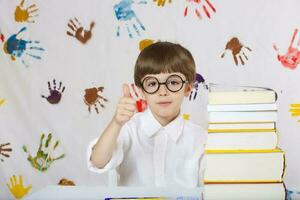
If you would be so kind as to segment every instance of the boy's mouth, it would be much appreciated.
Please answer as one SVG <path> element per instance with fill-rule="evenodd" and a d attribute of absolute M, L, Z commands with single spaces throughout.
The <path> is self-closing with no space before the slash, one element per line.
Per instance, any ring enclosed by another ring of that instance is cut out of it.
<path fill-rule="evenodd" d="M 173 102 L 169 101 L 160 101 L 162 102 L 158 102 L 157 104 L 164 107 L 169 105 Z"/>

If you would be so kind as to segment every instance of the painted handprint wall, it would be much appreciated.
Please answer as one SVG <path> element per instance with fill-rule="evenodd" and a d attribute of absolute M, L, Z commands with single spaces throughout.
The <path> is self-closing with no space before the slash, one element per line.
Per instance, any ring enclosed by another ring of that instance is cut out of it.
<path fill-rule="evenodd" d="M 288 188 L 300 188 L 300 144 L 300 122 L 300 65 L 300 51 L 299 42 L 300 16 L 298 12 L 300 2 L 296 0 L 252 0 L 245 1 L 233 0 L 229 1 L 221 0 L 89 0 L 85 1 L 69 0 L 38 1 L 34 0 L 0 0 L 0 199 L 8 199 L 21 198 L 48 185 L 62 184 L 91 185 L 108 185 L 107 174 L 100 175 L 87 170 L 86 161 L 86 149 L 89 142 L 99 135 L 113 116 L 118 99 L 122 94 L 122 83 L 133 83 L 133 67 L 137 56 L 142 48 L 159 40 L 180 43 L 191 51 L 197 64 L 197 78 L 190 96 L 186 98 L 182 110 L 184 117 L 206 127 L 207 83 L 269 87 L 277 91 L 279 113 L 278 131 L 280 135 L 280 145 L 286 152 L 287 164 L 285 181 Z M 140 112 L 148 106 L 133 89 L 132 94 L 140 104 Z"/>

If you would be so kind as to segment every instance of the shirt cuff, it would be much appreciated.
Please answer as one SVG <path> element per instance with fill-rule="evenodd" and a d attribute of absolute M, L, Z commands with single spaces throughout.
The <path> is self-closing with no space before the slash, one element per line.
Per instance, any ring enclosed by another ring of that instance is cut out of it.
<path fill-rule="evenodd" d="M 90 171 L 98 173 L 104 173 L 116 168 L 122 162 L 123 158 L 123 152 L 121 144 L 117 143 L 117 146 L 115 150 L 113 151 L 111 159 L 103 168 L 99 168 L 94 165 L 91 161 L 91 156 L 92 150 L 94 146 L 97 142 L 98 138 L 97 138 L 93 140 L 92 140 L 88 146 L 87 153 L 87 166 Z"/>

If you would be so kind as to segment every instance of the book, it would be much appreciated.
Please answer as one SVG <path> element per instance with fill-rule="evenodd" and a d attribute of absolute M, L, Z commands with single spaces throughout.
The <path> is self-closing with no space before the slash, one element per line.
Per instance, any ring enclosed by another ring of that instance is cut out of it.
<path fill-rule="evenodd" d="M 255 150 L 264 149 L 274 149 L 277 147 L 278 143 L 278 136 L 274 129 L 270 131 L 268 131 L 261 129 L 259 129 L 254 131 L 246 130 L 249 132 L 227 132 L 225 129 L 224 132 L 214 132 L 208 131 L 208 135 L 206 147 L 207 150 L 223 150 L 221 149 L 230 150 L 236 150 L 241 149 L 246 150 L 246 149 L 250 150 L 255 149 Z"/>
<path fill-rule="evenodd" d="M 282 182 L 282 179 L 285 168 L 285 159 L 284 152 L 278 148 L 273 150 L 205 150 L 206 164 L 206 169 L 204 175 L 204 183 L 235 183 L 276 182 Z"/>
<path fill-rule="evenodd" d="M 277 128 L 274 122 L 252 122 L 245 123 L 241 122 L 237 123 L 215 123 L 211 122 L 209 123 L 208 124 L 208 132 L 222 132 L 226 131 L 231 132 L 252 131 L 262 130 L 271 131 Z"/>
<path fill-rule="evenodd" d="M 207 200 L 286 200 L 286 194 L 285 187 L 283 183 L 255 183 L 257 184 L 250 183 L 245 184 L 206 184 L 204 187 L 204 199 Z"/>
<path fill-rule="evenodd" d="M 208 112 L 209 122 L 276 122 L 277 120 L 277 111 L 263 111 L 259 112 Z"/>
<path fill-rule="evenodd" d="M 277 110 L 277 106 L 276 103 L 262 104 L 264 103 L 257 103 L 255 104 L 227 104 L 229 105 L 224 104 L 220 104 L 216 105 L 210 104 L 207 106 L 207 110 L 208 112 L 215 111 L 215 112 L 222 111 L 275 111 Z"/>
<path fill-rule="evenodd" d="M 276 102 L 276 96 L 274 91 L 243 91 L 239 92 L 233 91 L 235 92 L 231 92 L 227 91 L 229 92 L 209 92 L 208 99 L 209 104 L 244 104 L 265 103 L 272 103 Z"/>

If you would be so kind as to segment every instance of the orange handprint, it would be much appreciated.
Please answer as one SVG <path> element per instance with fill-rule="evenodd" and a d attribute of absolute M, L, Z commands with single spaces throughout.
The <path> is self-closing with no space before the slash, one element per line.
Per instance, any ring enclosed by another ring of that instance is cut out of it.
<path fill-rule="evenodd" d="M 30 19 L 39 15 L 37 13 L 38 9 L 36 5 L 37 4 L 33 4 L 26 8 L 24 8 L 24 1 L 26 0 L 21 0 L 21 1 L 20 5 L 17 6 L 15 10 L 15 21 L 18 22 L 26 22 L 33 23 L 36 21 L 32 20 Z"/>
<path fill-rule="evenodd" d="M 91 39 L 92 35 L 92 30 L 95 24 L 95 22 L 92 22 L 91 21 L 89 30 L 84 30 L 84 29 L 81 24 L 75 16 L 74 20 L 70 19 L 68 25 L 68 27 L 74 32 L 67 31 L 67 35 L 74 37 L 82 43 L 84 44 L 89 40 Z"/>
<path fill-rule="evenodd" d="M 14 174 L 11 178 L 10 176 L 10 181 L 11 185 L 10 186 L 7 182 L 7 186 L 12 194 L 16 199 L 20 199 L 24 197 L 29 191 L 32 187 L 30 184 L 28 187 L 24 187 L 23 184 L 23 178 L 20 174 L 19 178 L 19 182 L 18 182 L 16 177 Z"/>
<path fill-rule="evenodd" d="M 166 1 L 167 0 L 152 0 L 157 3 L 157 6 L 164 6 Z M 168 0 L 169 3 L 173 2 L 171 1 L 173 0 Z"/>

